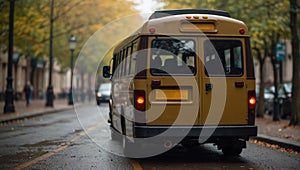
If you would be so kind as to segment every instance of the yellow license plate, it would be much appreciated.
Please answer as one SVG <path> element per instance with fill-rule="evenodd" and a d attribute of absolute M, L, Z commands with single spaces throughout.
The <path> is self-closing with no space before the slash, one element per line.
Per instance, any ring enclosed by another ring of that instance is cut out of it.
<path fill-rule="evenodd" d="M 155 99 L 158 100 L 188 100 L 188 90 L 162 90 L 158 89 L 160 90 L 155 90 Z"/>

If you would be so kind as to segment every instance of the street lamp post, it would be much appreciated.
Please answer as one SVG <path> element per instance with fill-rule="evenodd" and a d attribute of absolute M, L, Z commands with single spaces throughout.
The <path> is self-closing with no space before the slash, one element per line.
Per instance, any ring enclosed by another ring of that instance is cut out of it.
<path fill-rule="evenodd" d="M 76 47 L 76 37 L 72 35 L 71 34 L 69 41 L 69 46 L 71 53 L 71 63 L 70 61 L 71 75 L 70 85 L 69 94 L 69 100 L 68 104 L 71 105 L 73 105 L 74 101 L 73 103 L 73 97 L 72 93 L 73 89 L 72 90 L 73 85 L 72 87 L 73 79 L 73 65 L 74 51 Z"/>
<path fill-rule="evenodd" d="M 54 96 L 52 82 L 52 76 L 53 58 L 52 50 L 53 34 L 53 23 L 54 21 L 53 16 L 54 4 L 54 0 L 52 0 L 51 4 L 50 19 L 50 33 L 49 50 L 49 81 L 47 90 L 46 94 L 47 92 L 46 98 L 47 96 L 46 102 L 46 106 L 53 107 L 53 102 Z"/>
<path fill-rule="evenodd" d="M 7 74 L 8 72 L 7 79 L 7 86 L 5 94 L 5 100 L 4 113 L 8 113 L 15 112 L 14 103 L 13 104 L 14 98 L 13 94 L 12 81 L 13 81 L 12 76 L 12 72 L 13 46 L 13 39 L 14 21 L 14 0 L 10 0 L 10 8 L 9 27 L 9 35 L 8 40 L 9 38 L 8 53 L 8 65 Z"/>

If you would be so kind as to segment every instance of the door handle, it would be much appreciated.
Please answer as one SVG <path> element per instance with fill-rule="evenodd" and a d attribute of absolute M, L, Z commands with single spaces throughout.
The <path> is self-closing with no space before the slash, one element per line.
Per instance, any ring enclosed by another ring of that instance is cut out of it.
<path fill-rule="evenodd" d="M 208 91 L 212 90 L 213 86 L 214 85 L 210 83 L 206 83 L 205 86 L 205 90 Z"/>

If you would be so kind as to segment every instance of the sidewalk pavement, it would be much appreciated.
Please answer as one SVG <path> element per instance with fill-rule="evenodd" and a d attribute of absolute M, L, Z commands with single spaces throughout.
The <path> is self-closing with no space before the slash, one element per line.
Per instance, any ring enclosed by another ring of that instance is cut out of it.
<path fill-rule="evenodd" d="M 258 127 L 258 136 L 253 139 L 255 139 L 271 144 L 277 145 L 281 147 L 294 150 L 300 152 L 300 125 L 294 126 L 288 126 L 290 120 L 284 119 L 279 120 L 281 121 L 275 121 L 277 122 L 272 121 L 272 116 L 268 115 L 264 115 L 264 118 L 256 118 L 256 124 Z"/>
<path fill-rule="evenodd" d="M 10 121 L 19 120 L 32 117 L 34 116 L 38 116 L 44 114 L 57 112 L 65 110 L 72 109 L 73 107 L 72 105 L 68 105 L 68 103 L 67 99 L 55 99 L 53 103 L 54 107 L 47 107 L 45 106 L 46 102 L 46 100 L 44 100 L 36 99 L 31 101 L 30 105 L 27 108 L 25 100 L 14 101 L 15 111 L 15 113 L 9 113 L 5 114 L 3 113 L 5 104 L 3 100 L 0 103 L 0 123 L 5 123 Z"/>
<path fill-rule="evenodd" d="M 265 118 L 256 118 L 256 124 L 258 127 L 258 136 L 253 139 L 271 144 L 277 145 L 281 147 L 294 150 L 300 152 L 300 126 L 288 126 L 290 120 L 281 120 L 277 122 L 273 122 L 271 116 L 265 114 Z M 24 100 L 14 102 L 16 113 L 3 114 L 4 102 L 0 102 L 0 124 L 12 121 L 17 120 L 28 118 L 45 114 L 57 112 L 70 109 L 73 109 L 73 106 L 68 105 L 67 99 L 58 99 L 54 101 L 54 107 L 45 107 L 45 100 L 33 100 L 30 106 L 27 108 Z"/>

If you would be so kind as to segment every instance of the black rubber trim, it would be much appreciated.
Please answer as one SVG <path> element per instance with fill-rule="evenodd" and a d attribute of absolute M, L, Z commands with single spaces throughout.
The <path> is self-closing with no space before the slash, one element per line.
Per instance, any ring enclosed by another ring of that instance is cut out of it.
<path fill-rule="evenodd" d="M 244 137 L 257 136 L 257 126 L 253 125 L 247 125 L 243 126 L 191 126 L 139 126 L 135 126 L 134 128 L 134 132 L 135 132 L 134 136 L 140 138 L 151 137 L 159 135 L 161 135 L 164 137 L 180 137 L 184 136 L 189 137 L 199 137 L 201 132 L 201 136 L 218 137 Z"/>
<path fill-rule="evenodd" d="M 217 15 L 221 16 L 230 17 L 230 14 L 228 12 L 219 10 L 215 10 L 201 9 L 180 9 L 176 10 L 163 10 L 155 11 L 149 18 L 149 19 L 153 19 L 160 18 L 172 15 L 190 14 L 208 14 Z"/>

